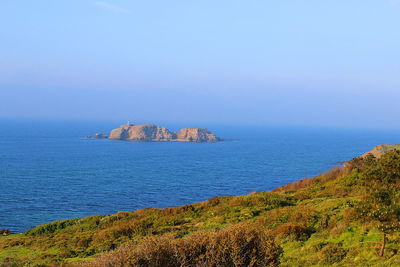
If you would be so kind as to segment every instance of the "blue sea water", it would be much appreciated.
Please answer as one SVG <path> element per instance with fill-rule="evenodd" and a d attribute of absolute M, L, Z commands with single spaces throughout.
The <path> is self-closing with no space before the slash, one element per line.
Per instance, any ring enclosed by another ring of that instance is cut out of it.
<path fill-rule="evenodd" d="M 0 121 L 0 228 L 7 228 L 15 232 L 24 231 L 36 225 L 62 219 L 73 218 L 99 214 L 110 214 L 119 211 L 129 211 L 149 207 L 161 208 L 182 205 L 205 200 L 218 195 L 234 195 L 247 194 L 254 191 L 269 190 L 302 178 L 315 176 L 335 165 L 359 155 L 379 144 L 386 143 L 400 143 L 400 131 L 379 130 L 289 127 L 223 126 L 204 125 L 223 138 L 232 138 L 241 140 L 216 143 L 166 143 L 156 142 L 144 143 L 81 138 L 96 132 L 107 132 L 120 125 L 113 123 L 101 123 L 45 121 Z M 177 130 L 178 126 L 173 125 L 169 128 Z"/>

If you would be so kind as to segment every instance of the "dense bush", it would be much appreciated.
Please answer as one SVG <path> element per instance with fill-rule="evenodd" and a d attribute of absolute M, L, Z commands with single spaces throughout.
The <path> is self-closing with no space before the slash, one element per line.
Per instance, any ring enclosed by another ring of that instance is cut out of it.
<path fill-rule="evenodd" d="M 279 258 L 282 251 L 271 235 L 250 225 L 242 224 L 238 224 L 216 232 L 199 232 L 184 238 L 175 238 L 171 235 L 159 236 L 152 236 L 145 239 L 136 246 L 132 244 L 123 246 L 115 251 L 104 255 L 93 261 L 86 264 L 85 266 L 127 266 L 156 267 L 213 266 L 239 267 L 240 266 L 277 266 L 279 262 Z"/>

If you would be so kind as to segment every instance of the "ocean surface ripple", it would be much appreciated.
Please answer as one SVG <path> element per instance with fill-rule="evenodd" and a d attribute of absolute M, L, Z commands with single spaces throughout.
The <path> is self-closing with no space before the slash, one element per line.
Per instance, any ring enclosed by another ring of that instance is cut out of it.
<path fill-rule="evenodd" d="M 247 194 L 253 191 L 269 190 L 305 177 L 311 177 L 325 171 L 333 166 L 363 153 L 382 143 L 400 143 L 399 131 L 293 127 L 220 126 L 208 126 L 211 130 L 221 137 L 241 140 L 216 143 L 172 143 L 154 142 L 144 143 L 81 138 L 102 130 L 106 133 L 119 125 L 114 123 L 100 123 L 25 121 L 0 121 L 0 228 L 7 228 L 15 232 L 24 231 L 36 225 L 58 220 L 100 214 L 110 214 L 119 211 L 131 211 L 142 208 L 153 207 L 161 208 L 182 205 L 205 200 L 218 195 L 234 195 Z M 165 125 L 177 129 L 182 126 Z"/>

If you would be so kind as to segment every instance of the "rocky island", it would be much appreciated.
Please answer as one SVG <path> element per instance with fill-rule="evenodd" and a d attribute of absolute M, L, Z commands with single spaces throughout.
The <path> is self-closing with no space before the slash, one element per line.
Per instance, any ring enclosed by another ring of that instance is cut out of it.
<path fill-rule="evenodd" d="M 112 130 L 108 137 L 103 134 L 97 134 L 91 138 L 107 138 L 111 140 L 140 141 L 138 142 L 170 142 L 174 141 L 181 142 L 213 142 L 224 141 L 212 133 L 208 130 L 204 128 L 183 128 L 177 132 L 171 131 L 165 127 L 160 126 L 153 124 L 142 124 L 136 125 L 130 123 L 122 125 L 118 128 Z"/>

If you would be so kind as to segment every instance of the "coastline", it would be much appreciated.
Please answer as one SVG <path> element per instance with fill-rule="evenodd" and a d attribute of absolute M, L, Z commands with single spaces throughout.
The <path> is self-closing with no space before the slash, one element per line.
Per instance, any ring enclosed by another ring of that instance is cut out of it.
<path fill-rule="evenodd" d="M 271 263 L 265 266 L 293 266 L 294 261 L 300 266 L 317 266 L 322 263 L 326 265 L 346 261 L 352 266 L 366 260 L 379 266 L 385 264 L 389 266 L 400 260 L 400 256 L 394 255 L 383 258 L 374 254 L 374 250 L 352 240 L 364 239 L 371 240 L 376 230 L 373 224 L 366 224 L 352 216 L 354 209 L 363 198 L 362 184 L 354 171 L 362 172 L 365 165 L 370 161 L 364 157 L 359 157 L 338 168 L 334 168 L 313 178 L 300 180 L 268 191 L 258 191 L 250 194 L 237 196 L 217 196 L 205 201 L 170 208 L 146 208 L 130 212 L 124 211 L 108 215 L 100 215 L 57 221 L 37 226 L 23 233 L 0 236 L 0 263 L 25 264 L 41 264 L 45 266 L 64 264 L 68 266 L 103 266 L 104 262 L 109 262 L 109 266 L 120 265 L 132 260 L 149 260 L 149 266 L 163 266 L 155 263 L 159 256 L 166 257 L 167 261 L 179 264 L 181 258 L 176 256 L 174 250 L 186 248 L 187 242 L 195 244 L 190 249 L 197 250 L 204 245 L 211 254 L 215 245 L 222 244 L 221 238 L 228 238 L 225 242 L 231 242 L 235 246 L 241 246 L 247 250 L 249 239 L 241 239 L 240 236 L 251 236 L 252 240 L 260 239 L 269 241 L 254 244 L 258 248 L 253 252 L 261 254 L 264 249 L 268 249 Z M 394 152 L 393 156 L 383 157 L 377 161 L 400 160 L 400 153 Z M 389 252 L 397 244 L 389 240 L 386 245 Z M 216 255 L 212 258 L 217 262 L 226 261 L 226 256 L 220 258 Z M 259 254 L 250 257 L 260 257 L 265 264 L 267 255 Z M 229 252 L 230 257 L 236 257 L 236 252 Z M 322 249 L 315 249 L 316 244 L 321 244 Z M 397 240 L 399 233 L 395 234 L 392 240 Z M 191 250 L 183 250 L 191 257 Z M 217 251 L 225 249 L 219 246 Z M 300 244 L 302 249 L 297 249 Z"/>
<path fill-rule="evenodd" d="M 321 176 L 326 175 L 333 175 L 342 171 L 346 168 L 346 164 L 352 160 L 349 160 L 335 166 L 328 170 L 316 176 L 311 178 L 307 178 L 299 179 L 289 183 L 267 191 L 254 191 L 249 194 L 237 195 L 222 195 L 214 196 L 211 198 L 200 202 L 188 203 L 181 206 L 173 206 L 161 208 L 151 207 L 147 207 L 140 209 L 129 211 L 118 211 L 112 214 L 102 214 L 104 215 L 96 214 L 90 215 L 87 217 L 98 216 L 110 216 L 114 214 L 123 213 L 139 212 L 143 210 L 151 209 L 160 210 L 165 210 L 183 207 L 197 204 L 209 201 L 215 198 L 234 197 L 241 197 L 258 193 L 266 193 L 283 192 L 306 187 L 316 179 Z M 356 156 L 354 159 L 359 158 L 363 158 L 369 154 L 373 155 L 375 157 L 379 157 L 383 154 L 376 154 L 376 150 L 383 146 L 387 146 L 385 152 L 392 150 L 398 149 L 400 147 L 400 143 L 399 145 L 379 145 L 375 147 L 371 150 L 361 155 Z M 79 217 L 77 218 L 68 218 L 54 221 L 35 226 L 25 231 L 8 233 L 7 235 L 12 234 L 22 234 L 28 232 L 33 229 L 40 226 L 52 223 L 65 221 L 72 220 L 77 220 L 81 218 Z M 120 141 L 125 141 L 123 140 L 117 140 Z M 10 230 L 6 229 L 1 229 L 4 230 Z M 136 140 L 132 142 L 137 142 Z"/>

